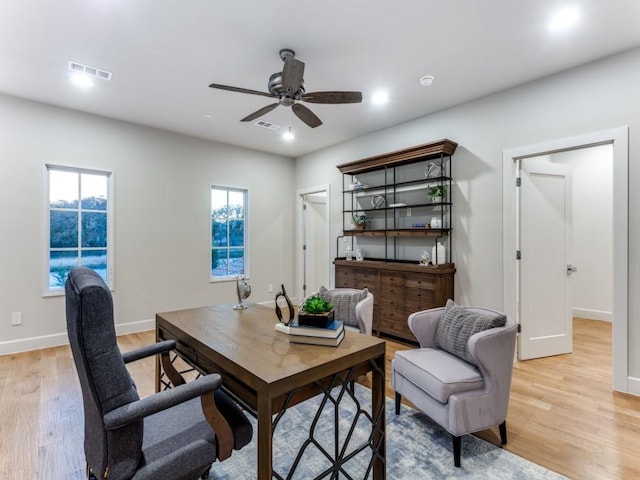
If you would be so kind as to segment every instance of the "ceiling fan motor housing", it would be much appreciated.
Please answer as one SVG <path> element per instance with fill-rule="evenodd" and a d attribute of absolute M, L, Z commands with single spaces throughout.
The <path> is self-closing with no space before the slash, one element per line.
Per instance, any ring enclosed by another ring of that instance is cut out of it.
<path fill-rule="evenodd" d="M 293 94 L 287 94 L 283 87 L 282 76 L 282 72 L 276 72 L 270 76 L 268 84 L 268 91 L 272 94 L 277 96 L 284 100 L 285 97 L 292 99 L 299 100 L 306 91 L 304 81 L 303 79 L 298 90 Z M 285 105 L 284 101 L 282 104 Z"/>

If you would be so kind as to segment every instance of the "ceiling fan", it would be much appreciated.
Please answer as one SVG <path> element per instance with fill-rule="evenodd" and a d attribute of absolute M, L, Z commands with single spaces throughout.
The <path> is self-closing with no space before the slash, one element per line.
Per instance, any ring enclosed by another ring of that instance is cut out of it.
<path fill-rule="evenodd" d="M 209 87 L 219 89 L 268 97 L 277 99 L 277 102 L 266 106 L 240 120 L 244 122 L 252 121 L 271 111 L 280 105 L 290 107 L 296 116 L 311 128 L 319 127 L 323 123 L 309 108 L 297 102 L 302 101 L 311 103 L 328 104 L 361 103 L 362 99 L 362 92 L 348 91 L 330 91 L 306 93 L 306 90 L 303 77 L 305 64 L 295 58 L 295 52 L 290 49 L 282 49 L 279 53 L 280 57 L 284 62 L 283 72 L 277 72 L 271 75 L 268 84 L 268 93 L 249 89 L 212 83 Z"/>

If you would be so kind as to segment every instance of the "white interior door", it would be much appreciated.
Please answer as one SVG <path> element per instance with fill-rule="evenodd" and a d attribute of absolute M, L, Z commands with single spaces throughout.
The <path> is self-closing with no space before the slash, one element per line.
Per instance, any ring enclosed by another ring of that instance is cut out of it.
<path fill-rule="evenodd" d="M 329 289 L 329 278 L 328 261 L 330 257 L 327 218 L 327 198 L 326 191 L 303 194 L 302 250 L 303 260 L 303 296 L 307 296 L 312 293 L 317 292 L 322 284 Z"/>
<path fill-rule="evenodd" d="M 568 353 L 572 352 L 572 312 L 571 269 L 572 187 L 571 172 L 569 165 L 552 164 L 544 157 L 521 159 L 521 185 L 519 189 L 519 211 L 518 220 L 520 260 L 518 264 L 518 319 L 521 326 L 519 354 L 521 360 Z"/>

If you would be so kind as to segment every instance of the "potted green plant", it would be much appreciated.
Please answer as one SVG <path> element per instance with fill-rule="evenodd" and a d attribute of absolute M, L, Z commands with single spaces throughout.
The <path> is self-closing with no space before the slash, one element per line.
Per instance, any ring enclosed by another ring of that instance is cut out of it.
<path fill-rule="evenodd" d="M 428 187 L 427 192 L 428 197 L 431 198 L 431 202 L 438 203 L 443 202 L 447 195 L 448 189 L 447 185 L 437 184 L 439 185 L 433 185 Z"/>
<path fill-rule="evenodd" d="M 305 302 L 300 306 L 298 316 L 298 324 L 302 326 L 308 326 L 325 328 L 334 321 L 334 307 L 332 303 L 323 299 L 317 295 L 313 295 L 305 300 Z"/>
<path fill-rule="evenodd" d="M 367 218 L 365 214 L 353 214 L 352 216 L 353 222 L 356 228 L 360 230 L 365 228 L 366 219 Z"/>

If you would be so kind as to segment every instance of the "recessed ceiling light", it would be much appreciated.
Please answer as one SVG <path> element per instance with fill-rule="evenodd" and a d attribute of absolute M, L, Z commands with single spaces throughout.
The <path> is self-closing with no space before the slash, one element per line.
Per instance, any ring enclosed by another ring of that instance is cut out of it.
<path fill-rule="evenodd" d="M 386 92 L 382 91 L 377 91 L 372 97 L 372 102 L 375 104 L 380 105 L 385 104 L 388 100 L 388 95 Z"/>
<path fill-rule="evenodd" d="M 71 75 L 71 80 L 74 85 L 81 88 L 88 88 L 93 86 L 93 79 L 88 76 L 82 73 L 75 73 Z"/>
<path fill-rule="evenodd" d="M 578 10 L 575 8 L 566 8 L 556 12 L 551 18 L 549 24 L 549 30 L 554 31 L 562 31 L 567 29 L 571 27 L 577 23 L 580 17 Z"/>
<path fill-rule="evenodd" d="M 421 85 L 427 87 L 425 86 L 429 86 L 433 83 L 434 77 L 435 76 L 430 75 L 426 75 L 422 77 L 421 77 L 419 81 L 420 81 Z"/>

